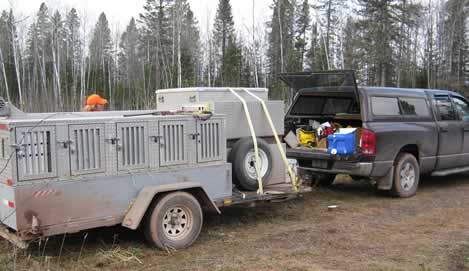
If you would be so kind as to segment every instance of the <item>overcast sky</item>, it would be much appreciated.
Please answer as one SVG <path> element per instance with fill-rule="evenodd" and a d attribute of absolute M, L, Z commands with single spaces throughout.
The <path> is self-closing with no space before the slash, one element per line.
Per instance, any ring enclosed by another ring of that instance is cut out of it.
<path fill-rule="evenodd" d="M 146 0 L 50 0 L 46 1 L 42 0 L 0 0 L 0 10 L 9 9 L 12 5 L 16 15 L 27 16 L 31 16 L 35 14 L 39 8 L 42 2 L 46 2 L 49 8 L 63 10 L 75 7 L 82 16 L 84 9 L 87 13 L 88 22 L 94 24 L 100 13 L 104 11 L 114 31 L 118 24 L 121 32 L 129 21 L 132 16 L 138 19 L 138 14 L 143 11 L 143 6 Z M 233 10 L 236 28 L 244 32 L 252 27 L 252 12 L 253 0 L 231 0 Z M 213 18 L 216 12 L 218 0 L 188 0 L 198 20 L 202 31 L 205 31 L 207 24 L 207 18 L 210 17 L 210 27 L 213 23 Z M 256 24 L 263 23 L 269 17 L 271 12 L 269 7 L 273 0 L 255 0 L 255 12 Z"/>

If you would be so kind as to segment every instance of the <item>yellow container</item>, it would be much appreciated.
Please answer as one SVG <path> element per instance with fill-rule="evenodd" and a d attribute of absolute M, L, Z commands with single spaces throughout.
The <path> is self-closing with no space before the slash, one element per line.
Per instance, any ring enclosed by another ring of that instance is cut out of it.
<path fill-rule="evenodd" d="M 297 132 L 298 142 L 302 145 L 311 146 L 315 146 L 317 141 L 316 132 L 314 131 L 307 131 L 301 128 L 297 130 Z"/>

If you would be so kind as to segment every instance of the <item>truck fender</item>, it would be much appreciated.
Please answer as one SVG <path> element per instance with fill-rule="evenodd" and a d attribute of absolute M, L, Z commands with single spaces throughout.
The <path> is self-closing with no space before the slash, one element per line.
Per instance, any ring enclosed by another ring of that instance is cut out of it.
<path fill-rule="evenodd" d="M 211 200 L 204 188 L 200 184 L 196 183 L 188 182 L 183 183 L 179 183 L 155 186 L 150 186 L 146 187 L 141 190 L 136 198 L 131 205 L 125 216 L 121 225 L 130 229 L 136 230 L 140 224 L 148 208 L 157 194 L 161 193 L 178 191 L 191 190 L 195 189 L 197 193 L 193 195 L 199 200 L 201 205 L 208 208 L 216 211 L 220 214 L 221 213 L 219 209 L 216 205 L 213 200 Z"/>

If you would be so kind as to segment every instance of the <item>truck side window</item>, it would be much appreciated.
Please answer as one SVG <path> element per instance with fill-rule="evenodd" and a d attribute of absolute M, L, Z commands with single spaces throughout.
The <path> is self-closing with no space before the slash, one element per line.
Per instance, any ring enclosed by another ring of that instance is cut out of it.
<path fill-rule="evenodd" d="M 429 116 L 430 114 L 427 104 L 426 100 L 421 98 L 400 97 L 399 102 L 401 107 L 402 115 L 419 116 Z"/>
<path fill-rule="evenodd" d="M 398 102 L 398 99 L 393 97 L 371 97 L 372 109 L 373 114 L 377 116 L 396 116 L 400 115 L 400 110 Z"/>
<path fill-rule="evenodd" d="M 456 109 L 456 110 L 463 121 L 469 121 L 469 106 L 466 101 L 458 97 L 453 97 L 453 101 L 455 105 Z"/>
<path fill-rule="evenodd" d="M 442 121 L 455 120 L 457 120 L 457 116 L 451 101 L 448 96 L 435 96 L 434 101 L 436 106 L 438 110 L 439 119 Z"/>

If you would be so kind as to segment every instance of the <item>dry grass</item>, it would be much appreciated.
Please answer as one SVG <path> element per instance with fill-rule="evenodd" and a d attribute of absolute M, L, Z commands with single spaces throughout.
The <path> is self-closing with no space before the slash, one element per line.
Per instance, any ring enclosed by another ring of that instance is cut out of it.
<path fill-rule="evenodd" d="M 425 180 L 417 197 L 404 200 L 385 197 L 376 194 L 372 187 L 366 184 L 343 181 L 329 189 L 319 189 L 299 200 L 284 203 L 261 204 L 254 208 L 226 208 L 222 216 L 212 214 L 206 216 L 204 228 L 198 241 L 191 248 L 181 251 L 159 251 L 146 246 L 141 233 L 118 228 L 101 229 L 83 233 L 66 236 L 62 250 L 63 237 L 52 238 L 46 243 L 33 245 L 28 251 L 19 253 L 17 257 L 11 257 L 11 247 L 5 242 L 0 243 L 0 270 L 12 270 L 14 259 L 18 262 L 16 270 L 310 270 L 371 270 L 384 271 L 413 270 L 418 271 L 469 270 L 469 188 L 469 176 L 457 176 L 456 177 Z M 330 204 L 338 205 L 338 210 L 330 212 L 326 209 Z"/>

